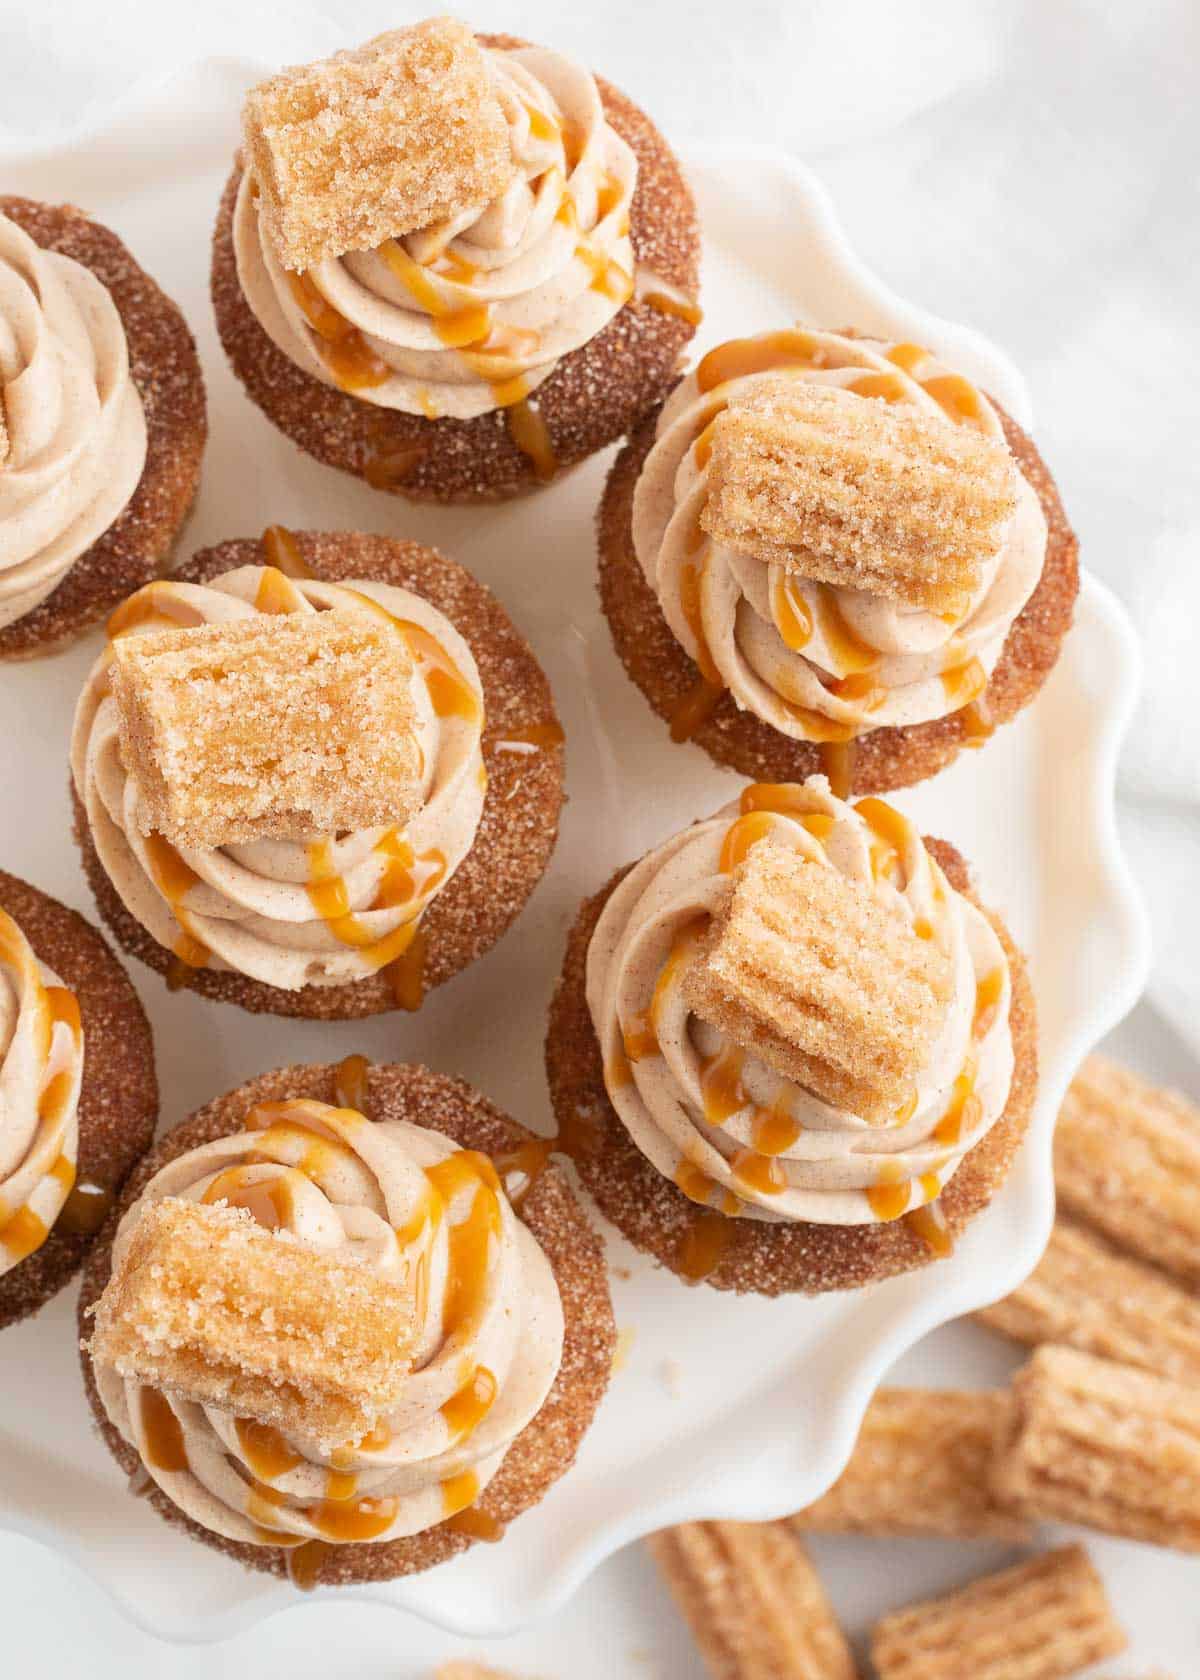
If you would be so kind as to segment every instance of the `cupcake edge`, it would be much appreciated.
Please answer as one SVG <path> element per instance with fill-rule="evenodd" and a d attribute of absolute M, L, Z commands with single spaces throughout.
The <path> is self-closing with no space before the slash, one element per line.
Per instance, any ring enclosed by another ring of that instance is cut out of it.
<path fill-rule="evenodd" d="M 560 1168 L 552 1165 L 542 1172 L 516 1209 L 550 1261 L 564 1306 L 565 1332 L 560 1370 L 543 1406 L 509 1448 L 502 1465 L 477 1502 L 480 1512 L 504 1526 L 535 1504 L 570 1467 L 609 1382 L 616 1339 L 603 1246 Z M 86 1265 L 79 1305 L 79 1336 L 90 1335 L 89 1307 L 99 1298 L 111 1271 L 111 1248 L 120 1219 L 157 1171 L 187 1150 L 236 1131 L 255 1103 L 304 1096 L 334 1102 L 336 1064 L 298 1065 L 267 1073 L 210 1102 L 160 1139 L 130 1178 Z M 373 1064 L 367 1076 L 373 1119 L 410 1121 L 437 1130 L 465 1148 L 496 1154 L 513 1150 L 533 1136 L 467 1083 L 416 1064 Z M 395 1541 L 332 1546 L 322 1555 L 312 1584 L 326 1586 L 390 1580 L 429 1569 L 467 1549 L 475 1539 L 443 1524 Z M 253 1569 L 287 1577 L 289 1552 L 279 1547 L 259 1547 L 226 1539 L 200 1526 L 153 1484 L 145 1494 L 159 1515 L 206 1544 Z M 133 1478 L 141 1466 L 140 1457 L 113 1426 L 99 1398 L 89 1353 L 80 1350 L 86 1395 L 101 1437 L 122 1469 Z"/>
<path fill-rule="evenodd" d="M 0 196 L 0 209 L 42 248 L 59 252 L 88 268 L 107 287 L 125 328 L 132 379 L 142 398 L 147 425 L 147 452 L 141 478 L 117 520 L 74 563 L 45 601 L 0 630 L 0 660 L 19 661 L 61 651 L 136 589 L 163 573 L 196 496 L 207 431 L 205 386 L 193 336 L 179 308 L 140 265 L 117 235 L 72 205 L 53 206 L 18 196 Z"/>
<path fill-rule="evenodd" d="M 706 1213 L 654 1167 L 636 1146 L 607 1096 L 600 1053 L 585 994 L 587 950 L 600 913 L 630 864 L 582 905 L 568 938 L 563 968 L 552 999 L 545 1050 L 547 1079 L 561 1134 L 580 1139 L 573 1156 L 580 1177 L 603 1214 L 638 1248 L 681 1278 L 684 1246 Z M 857 1288 L 926 1265 L 937 1256 L 902 1219 L 879 1224 L 839 1226 L 800 1222 L 779 1225 L 743 1218 L 732 1222 L 731 1238 L 711 1271 L 699 1281 L 718 1289 L 772 1296 Z M 951 844 L 928 838 L 925 843 L 952 886 L 985 914 L 1006 951 L 1012 982 L 1011 1024 L 1015 1069 L 1006 1107 L 982 1140 L 964 1158 L 938 1199 L 952 1242 L 988 1203 L 1006 1176 L 1029 1123 L 1037 1087 L 1036 1011 L 1025 963 L 999 916 L 982 905 L 971 889 L 967 863 Z"/>
<path fill-rule="evenodd" d="M 490 949 L 516 919 L 544 873 L 556 843 L 563 797 L 564 745 L 555 743 L 528 754 L 497 750 L 507 736 L 541 726 L 555 729 L 559 722 L 549 684 L 533 652 L 496 597 L 456 561 L 416 542 L 355 532 L 292 531 L 313 576 L 332 583 L 362 578 L 411 589 L 441 610 L 470 645 L 483 684 L 485 721 L 482 749 L 489 780 L 481 822 L 470 851 L 421 919 L 427 942 L 422 978 L 426 992 L 453 977 Z M 354 1019 L 398 1009 L 389 979 L 382 973 L 334 986 L 308 985 L 292 993 L 230 970 L 194 969 L 185 989 L 259 1013 L 323 1020 Z M 176 961 L 127 910 L 97 855 L 81 804 L 72 786 L 75 837 L 99 914 L 124 950 L 167 977 Z M 202 584 L 238 566 L 266 564 L 257 539 L 235 539 L 200 551 L 170 576 L 171 581 Z"/>
<path fill-rule="evenodd" d="M 18 924 L 35 953 L 75 993 L 80 1005 L 84 1036 L 84 1070 L 78 1109 L 79 1139 L 76 1181 L 94 1184 L 115 1196 L 153 1139 L 159 1103 L 152 1037 L 148 1020 L 130 980 L 102 936 L 84 917 L 17 877 L 0 870 L 0 905 Z M 95 1239 L 94 1234 L 68 1234 L 56 1224 L 39 1247 L 0 1277 L 0 1330 L 35 1313 L 71 1280 Z"/>

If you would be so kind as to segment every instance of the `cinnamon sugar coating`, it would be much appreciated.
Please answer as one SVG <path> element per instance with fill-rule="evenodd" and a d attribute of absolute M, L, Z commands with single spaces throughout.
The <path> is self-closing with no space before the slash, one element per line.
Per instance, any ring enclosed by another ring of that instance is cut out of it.
<path fill-rule="evenodd" d="M 413 1319 L 411 1292 L 360 1264 L 339 1259 L 259 1224 L 247 1208 L 166 1197 L 143 1212 L 96 1306 L 89 1353 L 125 1377 L 134 1377 L 197 1402 L 214 1405 L 309 1439 L 325 1451 L 361 1438 L 399 1400 L 410 1369 Z"/>
<path fill-rule="evenodd" d="M 759 841 L 735 871 L 725 905 L 715 918 L 685 981 L 685 997 L 693 1010 L 785 1076 L 807 1086 L 825 1101 L 879 1125 L 892 1121 L 916 1088 L 918 1074 L 929 1055 L 950 996 L 952 974 L 948 957 L 932 941 L 920 939 L 903 913 L 839 872 L 774 843 Z"/>
<path fill-rule="evenodd" d="M 695 689 L 702 673 L 673 635 L 638 560 L 632 541 L 631 511 L 636 482 L 655 439 L 656 412 L 644 419 L 618 456 L 610 472 L 598 514 L 600 598 L 618 654 L 629 676 L 666 724 L 684 697 Z M 1004 648 L 979 701 L 994 726 L 1010 722 L 1037 694 L 1057 659 L 1072 618 L 1078 587 L 1078 546 L 1050 474 L 1031 439 L 989 398 L 1001 419 L 1016 465 L 1038 496 L 1048 527 L 1046 559 L 1038 586 L 1010 628 Z M 971 739 L 962 712 L 920 724 L 874 729 L 855 738 L 851 792 L 855 795 L 892 790 L 924 780 L 948 765 Z M 800 781 L 823 770 L 820 745 L 786 737 L 749 711 L 740 711 L 727 691 L 690 738 L 716 761 L 756 781 Z"/>
<path fill-rule="evenodd" d="M 204 849 L 267 838 L 309 840 L 344 830 L 408 821 L 420 804 L 420 756 L 409 684 L 413 668 L 400 634 L 383 623 L 368 625 L 333 613 L 272 615 L 116 639 L 110 678 L 118 710 L 122 758 L 137 787 L 139 824 L 144 834 L 156 829 L 174 844 Z"/>
<path fill-rule="evenodd" d="M 97 1201 L 115 1194 L 151 1142 L 159 1108 L 151 1029 L 133 986 L 100 934 L 82 916 L 14 876 L 0 870 L 0 905 L 18 924 L 38 957 L 53 969 L 78 1000 L 85 1043 L 84 1069 L 78 1108 L 79 1131 L 76 1185 L 94 1186 Z M 0 1329 L 36 1312 L 74 1276 L 92 1244 L 93 1235 L 68 1231 L 62 1217 L 39 1247 L 0 1278 Z"/>
<path fill-rule="evenodd" d="M 384 488 L 412 500 L 456 503 L 500 500 L 540 488 L 535 465 L 513 440 L 502 409 L 469 420 L 437 419 L 385 410 L 324 384 L 295 366 L 270 340 L 249 309 L 238 279 L 232 237 L 232 211 L 242 171 L 236 164 L 220 204 L 214 235 L 211 288 L 219 335 L 237 377 L 268 419 L 311 456 L 379 486 L 376 463 L 395 459 L 407 462 L 403 476 Z M 619 439 L 668 392 L 695 326 L 634 296 L 593 340 L 563 358 L 536 394 L 537 408 L 561 471 Z M 699 225 L 692 196 L 675 156 L 652 122 L 619 91 L 597 76 L 605 118 L 637 155 L 637 183 L 630 210 L 630 235 L 637 263 L 678 291 L 694 297 L 699 287 Z M 510 35 L 480 34 L 482 45 L 507 49 L 528 44 Z"/>
<path fill-rule="evenodd" d="M 262 214 L 280 262 L 288 270 L 302 270 L 351 250 L 361 250 L 487 202 L 505 187 L 513 168 L 504 114 L 495 93 L 485 56 L 467 25 L 444 16 L 380 34 L 362 47 L 279 73 L 249 90 L 243 109 L 243 133 L 262 194 Z"/>
<path fill-rule="evenodd" d="M 724 544 L 813 579 L 874 594 L 941 614 L 963 614 L 980 585 L 986 564 L 998 554 L 1004 527 L 1016 505 L 1016 472 L 1007 448 L 981 433 L 928 414 L 842 389 L 779 377 L 756 382 L 752 390 L 734 398 L 714 423 L 708 495 L 700 520 L 703 529 Z"/>
<path fill-rule="evenodd" d="M 627 870 L 621 870 L 595 895 L 583 903 L 569 936 L 563 966 L 551 1005 L 545 1053 L 550 1095 L 560 1126 L 581 1141 L 574 1159 L 581 1178 L 603 1213 L 636 1246 L 684 1278 L 683 1258 L 705 1212 L 651 1164 L 632 1140 L 608 1098 L 600 1052 L 585 996 L 587 948 L 606 900 Z M 771 1295 L 853 1288 L 932 1263 L 933 1251 L 903 1219 L 849 1227 L 736 1219 L 720 1258 L 703 1280 L 710 1287 Z M 967 1153 L 937 1199 L 952 1240 L 984 1209 L 1005 1179 L 1028 1125 L 1037 1088 L 1036 1022 L 1033 996 L 1024 962 L 998 916 L 984 910 L 1007 954 L 1012 984 L 1011 1020 L 1015 1065 L 1006 1109 L 976 1146 Z M 927 838 L 925 843 L 952 886 L 975 901 L 963 857 L 946 842 Z"/>
<path fill-rule="evenodd" d="M 516 1211 L 541 1246 L 554 1272 L 564 1312 L 565 1330 L 560 1371 L 543 1406 L 509 1448 L 503 1463 L 478 1500 L 478 1509 L 498 1524 L 507 1525 L 539 1500 L 570 1467 L 608 1384 L 616 1338 L 602 1246 L 559 1168 L 551 1164 L 522 1199 Z M 89 1332 L 88 1309 L 101 1293 L 111 1272 L 111 1246 L 118 1219 L 159 1169 L 191 1148 L 240 1130 L 250 1109 L 259 1103 L 301 1097 L 336 1103 L 334 1065 L 295 1066 L 265 1074 L 208 1104 L 161 1139 L 139 1167 L 93 1250 L 83 1282 L 79 1321 L 81 1337 Z M 439 1131 L 463 1147 L 494 1155 L 510 1153 L 532 1136 L 466 1083 L 417 1065 L 371 1065 L 367 1075 L 367 1108 L 373 1121 L 405 1121 Z M 443 1523 L 414 1536 L 386 1542 L 331 1547 L 320 1559 L 316 1585 L 337 1585 L 387 1580 L 430 1568 L 466 1550 L 475 1540 Z M 254 1569 L 285 1577 L 288 1555 L 283 1548 L 244 1544 L 224 1539 L 190 1520 L 162 1491 L 152 1487 L 145 1496 L 161 1517 L 214 1549 Z M 132 1476 L 141 1460 L 111 1424 L 96 1391 L 90 1356 L 83 1350 L 81 1360 L 87 1397 L 102 1438 L 123 1470 Z"/>
<path fill-rule="evenodd" d="M 1082 1546 L 1068 1546 L 976 1580 L 945 1596 L 913 1605 L 884 1617 L 874 1631 L 870 1653 L 880 1680 L 1026 1680 L 1067 1680 L 1089 1665 L 1125 1650 L 1127 1641 L 1115 1619 L 1102 1582 Z"/>
<path fill-rule="evenodd" d="M 147 431 L 147 454 L 141 478 L 122 514 L 76 562 L 51 594 L 23 617 L 0 629 L 0 660 L 24 659 L 58 651 L 112 611 L 124 597 L 163 573 L 196 493 L 207 428 L 204 383 L 192 334 L 178 308 L 143 270 L 117 236 L 72 205 L 51 206 L 17 196 L 0 196 L 0 212 L 15 222 L 42 248 L 62 253 L 87 267 L 108 289 L 126 332 L 131 377 L 142 399 Z"/>
<path fill-rule="evenodd" d="M 3 401 L 0 399 L 0 469 L 6 463 L 10 450 L 10 444 Z"/>
<path fill-rule="evenodd" d="M 564 746 L 549 744 L 529 753 L 501 750 L 501 744 L 528 731 L 557 728 L 558 721 L 549 685 L 534 655 L 495 597 L 461 565 L 415 542 L 358 533 L 293 531 L 304 564 L 316 577 L 331 581 L 373 580 L 412 589 L 445 614 L 470 644 L 482 682 L 486 726 L 482 746 L 488 786 L 480 825 L 470 852 L 421 918 L 427 946 L 422 976 L 426 989 L 442 984 L 488 950 L 510 926 L 544 873 L 555 844 L 563 795 Z M 204 969 L 191 970 L 186 981 L 191 990 L 256 1011 L 326 1020 L 361 1017 L 394 1009 L 397 1003 L 385 973 L 340 985 L 285 991 L 236 973 Z M 72 793 L 76 837 L 86 875 L 101 916 L 123 948 L 160 973 L 171 973 L 172 956 L 129 914 L 100 863 L 77 799 Z M 200 551 L 172 575 L 181 581 L 203 583 L 236 567 L 265 563 L 260 541 L 241 538 Z"/>

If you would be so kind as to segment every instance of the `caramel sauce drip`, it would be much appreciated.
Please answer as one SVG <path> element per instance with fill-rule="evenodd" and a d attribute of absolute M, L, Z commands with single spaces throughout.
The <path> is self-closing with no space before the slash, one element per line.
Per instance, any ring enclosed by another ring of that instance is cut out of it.
<path fill-rule="evenodd" d="M 819 744 L 819 758 L 821 769 L 829 780 L 831 792 L 837 797 L 844 799 L 849 797 L 853 787 L 857 751 L 855 740 L 843 741 L 826 741 Z"/>
<path fill-rule="evenodd" d="M 964 734 L 963 745 L 968 748 L 977 749 L 983 746 L 995 731 L 996 725 L 986 701 L 986 691 L 959 710 L 957 714 L 961 720 Z"/>
<path fill-rule="evenodd" d="M 984 421 L 984 411 L 978 391 L 967 379 L 957 374 L 945 374 L 932 377 L 920 382 L 925 390 L 939 405 L 951 420 L 961 424 L 983 425 Z"/>
<path fill-rule="evenodd" d="M 369 1118 L 369 1059 L 361 1054 L 346 1056 L 336 1067 L 334 1078 L 334 1091 L 336 1104 L 341 1107 L 352 1109 Z"/>
<path fill-rule="evenodd" d="M 770 835 L 773 829 L 772 812 L 765 810 L 754 810 L 735 819 L 725 834 L 719 858 L 719 869 L 722 874 L 731 874 L 739 867 L 752 847 L 757 843 Z"/>
<path fill-rule="evenodd" d="M 731 1220 L 721 1213 L 710 1210 L 702 1213 L 689 1224 L 680 1247 L 678 1265 L 681 1276 L 689 1282 L 699 1282 L 712 1274 L 720 1264 L 733 1238 L 735 1229 Z"/>
<path fill-rule="evenodd" d="M 424 969 L 427 941 L 427 936 L 422 928 L 417 928 L 408 946 L 389 966 L 388 973 L 394 999 L 398 1007 L 409 1012 L 417 1012 L 423 1003 L 425 992 Z"/>
<path fill-rule="evenodd" d="M 936 1198 L 904 1215 L 904 1223 L 915 1232 L 936 1258 L 947 1258 L 953 1253 L 954 1243 L 943 1213 Z"/>
<path fill-rule="evenodd" d="M 171 843 L 158 833 L 152 832 L 143 839 L 155 882 L 170 908 L 181 929 L 173 947 L 175 961 L 168 970 L 167 983 L 171 990 L 187 984 L 191 970 L 205 967 L 212 953 L 190 930 L 186 913 L 182 908 L 182 901 L 193 886 L 199 883 L 200 878 Z"/>
<path fill-rule="evenodd" d="M 479 1494 L 478 1476 L 472 1470 L 467 1470 L 442 1482 L 443 1519 L 455 1517 L 473 1505 Z"/>
<path fill-rule="evenodd" d="M 641 302 L 658 313 L 681 319 L 693 326 L 698 326 L 703 318 L 703 313 L 697 302 L 690 298 L 678 297 L 664 291 L 652 289 L 643 294 Z"/>
<path fill-rule="evenodd" d="M 490 1411 L 497 1393 L 497 1383 L 494 1375 L 487 1367 L 479 1366 L 474 1369 L 469 1380 L 439 1408 L 450 1432 L 450 1446 L 457 1445 L 471 1436 Z"/>
<path fill-rule="evenodd" d="M 309 1540 L 287 1551 L 287 1566 L 289 1578 L 298 1591 L 312 1591 L 317 1585 L 324 1559 L 333 1548 L 327 1541 Z"/>
<path fill-rule="evenodd" d="M 302 1456 L 291 1447 L 279 1430 L 268 1424 L 249 1417 L 235 1418 L 234 1430 L 245 1463 L 255 1477 L 269 1482 L 288 1472 L 303 1462 Z"/>
<path fill-rule="evenodd" d="M 258 612 L 269 615 L 289 614 L 302 609 L 305 604 L 304 598 L 296 588 L 293 582 L 278 568 L 268 565 L 262 569 L 254 604 Z"/>
<path fill-rule="evenodd" d="M 974 657 L 962 664 L 941 672 L 942 687 L 951 711 L 958 711 L 977 700 L 987 686 L 988 678 L 980 659 Z"/>
<path fill-rule="evenodd" d="M 203 615 L 187 602 L 171 594 L 169 582 L 160 581 L 146 585 L 117 607 L 107 620 L 106 631 L 109 639 L 114 640 L 131 629 L 148 624 L 176 627 L 198 627 L 204 623 Z"/>
<path fill-rule="evenodd" d="M 940 1144 L 953 1145 L 958 1143 L 964 1133 L 974 1129 L 982 1115 L 982 1106 L 974 1087 L 976 1069 L 972 1057 L 968 1059 L 955 1081 L 947 1108 L 934 1130 L 934 1137 Z"/>
<path fill-rule="evenodd" d="M 156 1388 L 142 1387 L 139 1391 L 138 1400 L 141 1430 L 145 1444 L 144 1456 L 148 1464 L 165 1472 L 182 1472 L 188 1470 L 189 1466 L 181 1423 L 165 1398 Z"/>
<path fill-rule="evenodd" d="M 206 1204 L 224 1202 L 232 1207 L 246 1209 L 258 1224 L 269 1230 L 287 1228 L 294 1216 L 294 1204 L 290 1187 L 284 1177 L 251 1179 L 244 1166 L 231 1166 L 218 1174 L 207 1187 L 201 1199 Z"/>
<path fill-rule="evenodd" d="M 363 476 L 371 487 L 379 490 L 390 491 L 404 484 L 427 454 L 426 446 L 419 444 L 398 444 L 367 458 L 363 466 Z"/>
<path fill-rule="evenodd" d="M 517 448 L 530 460 L 537 480 L 544 483 L 551 481 L 557 473 L 559 462 L 546 422 L 539 408 L 535 408 L 522 396 L 503 406 L 508 433 Z"/>
<path fill-rule="evenodd" d="M 824 364 L 824 355 L 813 336 L 799 329 L 789 329 L 746 338 L 730 340 L 710 351 L 699 363 L 696 374 L 699 391 L 705 393 L 728 381 L 785 366 L 818 367 Z"/>
<path fill-rule="evenodd" d="M 924 347 L 912 343 L 904 342 L 893 346 L 886 354 L 887 359 L 907 373 L 912 374 L 917 366 L 928 357 L 929 353 Z"/>
<path fill-rule="evenodd" d="M 864 397 L 880 399 L 889 402 L 903 401 L 907 394 L 903 381 L 898 376 L 877 372 L 870 372 L 852 380 L 848 387 L 851 391 Z"/>
<path fill-rule="evenodd" d="M 506 1526 L 474 1504 L 462 1509 L 444 1520 L 444 1526 L 450 1531 L 484 1543 L 496 1543 L 505 1536 Z"/>
<path fill-rule="evenodd" d="M 481 1317 L 485 1303 L 489 1260 L 493 1239 L 500 1235 L 499 1182 L 491 1159 L 474 1151 L 460 1150 L 425 1170 L 428 1179 L 447 1206 L 463 1185 L 474 1184 L 474 1192 L 467 1215 L 450 1228 L 448 1235 L 449 1257 L 442 1313 L 442 1335 L 445 1342 L 460 1334 L 467 1335 Z"/>
<path fill-rule="evenodd" d="M 836 820 L 831 814 L 811 810 L 801 784 L 791 783 L 751 783 L 744 788 L 740 798 L 740 809 L 743 814 L 758 811 L 766 811 L 788 816 L 799 822 L 815 837 L 822 840 L 831 832 Z"/>
<path fill-rule="evenodd" d="M 977 1040 L 986 1035 L 995 1021 L 1004 984 L 1004 971 L 998 968 L 991 971 L 977 983 L 976 1000 L 972 1026 L 972 1036 Z"/>
<path fill-rule="evenodd" d="M 813 617 L 804 599 L 796 592 L 793 579 L 787 574 L 780 571 L 775 573 L 771 587 L 771 611 L 774 624 L 785 645 L 792 651 L 802 651 L 811 639 L 814 627 Z"/>
<path fill-rule="evenodd" d="M 499 745 L 516 744 L 528 745 L 541 750 L 549 750 L 563 745 L 565 741 L 565 734 L 560 724 L 555 721 L 549 721 L 530 725 L 516 730 L 505 730 L 499 738 Z"/>
<path fill-rule="evenodd" d="M 56 1221 L 56 1227 L 68 1235 L 92 1236 L 102 1227 L 116 1200 L 115 1189 L 86 1180 L 77 1180 L 69 1193 Z"/>
<path fill-rule="evenodd" d="M 676 701 L 672 709 L 669 721 L 670 738 L 677 744 L 691 739 L 713 714 L 725 691 L 723 686 L 715 686 L 702 677 Z"/>
<path fill-rule="evenodd" d="M 911 1183 L 904 1179 L 887 1179 L 869 1187 L 866 1191 L 867 1202 L 878 1219 L 887 1222 L 893 1221 L 903 1215 L 911 1198 Z"/>
<path fill-rule="evenodd" d="M 29 1207 L 25 1206 L 16 1211 L 13 1215 L 0 1229 L 0 1242 L 9 1260 L 15 1262 L 26 1258 L 40 1247 L 49 1233 L 49 1229 L 43 1220 Z"/>
<path fill-rule="evenodd" d="M 515 1191 L 507 1192 L 514 1206 L 519 1204 L 532 1189 L 548 1166 L 552 1154 L 559 1145 L 557 1138 L 535 1138 L 531 1137 L 514 1148 L 492 1157 L 498 1177 L 505 1183 L 510 1176 L 522 1175 L 524 1181 Z"/>
<path fill-rule="evenodd" d="M 397 1496 L 383 1496 L 378 1498 L 366 1497 L 357 1500 L 326 1497 L 304 1508 L 304 1513 L 325 1539 L 340 1544 L 369 1541 L 379 1538 L 394 1522 L 400 1503 Z"/>
<path fill-rule="evenodd" d="M 280 525 L 271 525 L 265 529 L 260 540 L 266 563 L 289 578 L 298 579 L 311 578 L 315 575 L 303 558 L 298 540 L 292 531 Z"/>
<path fill-rule="evenodd" d="M 386 381 L 395 371 L 373 351 L 366 339 L 323 295 L 307 273 L 288 273 L 287 277 L 294 299 L 312 330 L 323 343 L 319 355 L 340 389 L 350 392 L 374 387 Z"/>

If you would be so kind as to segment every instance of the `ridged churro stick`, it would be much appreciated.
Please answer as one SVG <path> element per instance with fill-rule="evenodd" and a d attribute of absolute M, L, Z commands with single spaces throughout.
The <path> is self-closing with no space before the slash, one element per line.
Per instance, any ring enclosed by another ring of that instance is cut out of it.
<path fill-rule="evenodd" d="M 878 1536 L 935 1535 L 963 1538 L 1029 1539 L 1030 1526 L 1002 1504 L 989 1484 L 994 1454 L 1012 1432 L 1015 1403 L 1006 1391 L 961 1392 L 895 1388 L 879 1390 L 868 1408 L 851 1458 L 841 1477 L 823 1497 L 790 1520 L 801 1532 L 860 1533 Z"/>
<path fill-rule="evenodd" d="M 1090 1664 L 1123 1651 L 1127 1642 L 1112 1613 L 1102 1581 L 1081 1546 L 1071 1546 L 1030 1559 L 1025 1563 L 979 1579 L 943 1597 L 911 1605 L 884 1618 L 875 1629 L 870 1652 L 880 1680 L 1065 1680 Z"/>
<path fill-rule="evenodd" d="M 1045 1253 L 1035 1272 L 1009 1296 L 975 1314 L 980 1322 L 1029 1345 L 1056 1343 L 1200 1386 L 1200 1301 L 1156 1268 L 1120 1254 L 1100 1236 L 1071 1218 L 1059 1215 Z"/>
<path fill-rule="evenodd" d="M 1058 1120 L 1055 1151 L 1055 1173 L 1061 1207 L 1098 1228 L 1117 1245 L 1195 1285 L 1200 1284 L 1200 1109 L 1181 1094 L 1149 1085 L 1124 1068 L 1100 1056 L 1092 1056 L 1072 1083 Z"/>
<path fill-rule="evenodd" d="M 1185 1551 L 1200 1551 L 1200 1390 L 1067 1348 L 1042 1347 L 1012 1382 L 1017 1405 L 1014 1433 L 994 1465 L 994 1485 L 998 1496 L 1032 1519 L 1062 1520 Z"/>
<path fill-rule="evenodd" d="M 714 1680 L 856 1680 L 855 1663 L 821 1583 L 803 1547 L 785 1524 L 690 1523 L 653 1535 L 647 1543 L 691 1629 Z"/>

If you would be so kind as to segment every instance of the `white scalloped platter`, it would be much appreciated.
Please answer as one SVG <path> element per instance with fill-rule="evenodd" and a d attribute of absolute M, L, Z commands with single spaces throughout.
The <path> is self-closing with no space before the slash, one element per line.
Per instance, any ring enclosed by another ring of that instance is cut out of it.
<path fill-rule="evenodd" d="M 1067 1081 L 1084 1054 L 1132 1005 L 1145 980 L 1146 944 L 1141 909 L 1119 852 L 1113 813 L 1114 758 L 1136 689 L 1137 648 L 1124 615 L 1102 586 L 1087 578 L 1064 654 L 1036 706 L 996 739 L 898 803 L 963 848 L 1030 955 L 1041 1015 L 1042 1090 L 1031 1134 L 1006 1188 L 948 1261 L 865 1291 L 816 1301 L 739 1299 L 678 1283 L 608 1233 L 616 1311 L 629 1350 L 572 1472 L 495 1547 L 483 1546 L 431 1573 L 361 1594 L 464 1633 L 498 1634 L 553 1610 L 612 1551 L 651 1530 L 685 1518 L 767 1519 L 820 1495 L 845 1463 L 868 1398 L 891 1364 L 929 1330 L 1007 1291 L 1034 1266 L 1052 1221 L 1051 1124 Z M 546 1009 L 574 908 L 615 866 L 728 799 L 739 783 L 693 747 L 675 747 L 619 667 L 597 607 L 592 522 L 608 458 L 590 462 L 541 494 L 493 511 L 414 510 L 312 462 L 272 429 L 236 386 L 217 344 L 207 294 L 208 238 L 237 129 L 237 102 L 257 67 L 223 59 L 186 70 L 66 151 L 4 159 L 5 190 L 81 204 L 114 228 L 184 309 L 199 341 L 210 393 L 211 434 L 200 499 L 183 548 L 259 532 L 268 523 L 400 533 L 437 544 L 472 568 L 502 599 L 549 671 L 567 731 L 570 800 L 552 869 L 519 923 L 484 961 L 430 998 L 421 1014 L 332 1027 L 259 1018 L 163 988 L 156 975 L 134 972 L 155 1028 L 167 1126 L 212 1096 L 273 1065 L 363 1052 L 377 1059 L 418 1059 L 468 1078 L 535 1130 L 552 1128 L 540 1059 Z M 30 1323 L 5 1333 L 0 1401 L 0 1522 L 68 1553 L 142 1626 L 174 1640 L 216 1639 L 298 1602 L 294 1588 L 242 1570 L 168 1526 L 136 1498 L 90 1429 L 74 1349 L 73 1290 Z M 975 334 L 932 317 L 889 293 L 848 250 L 822 189 L 802 167 L 775 152 L 693 149 L 685 155 L 706 232 L 700 347 L 797 318 L 862 327 L 930 344 L 1029 423 L 1028 393 L 1005 357 Z M 92 914 L 67 825 L 66 746 L 73 701 L 99 639 L 54 661 L 0 670 L 6 727 L 0 733 L 0 863 Z"/>

